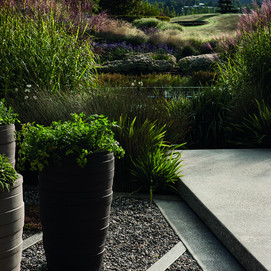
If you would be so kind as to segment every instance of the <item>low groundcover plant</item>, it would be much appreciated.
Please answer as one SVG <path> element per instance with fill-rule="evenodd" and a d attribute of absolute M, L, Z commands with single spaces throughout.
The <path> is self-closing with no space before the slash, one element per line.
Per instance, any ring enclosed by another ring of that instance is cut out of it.
<path fill-rule="evenodd" d="M 4 155 L 0 155 L 0 192 L 7 191 L 9 191 L 11 186 L 13 185 L 18 176 L 15 170 L 12 165 Z"/>
<path fill-rule="evenodd" d="M 0 125 L 5 125 L 14 124 L 17 120 L 18 122 L 17 116 L 18 116 L 13 110 L 11 107 L 7 107 L 5 101 L 5 99 L 1 99 L 0 102 Z"/>
<path fill-rule="evenodd" d="M 17 138 L 19 142 L 19 166 L 23 168 L 29 162 L 31 170 L 41 170 L 52 161 L 58 163 L 65 157 L 69 155 L 75 155 L 77 164 L 81 167 L 86 166 L 88 154 L 106 151 L 113 152 L 117 157 L 121 157 L 125 154 L 123 149 L 114 138 L 113 128 L 115 128 L 116 124 L 115 122 L 110 122 L 104 115 L 92 115 L 87 117 L 82 113 L 80 114 L 71 114 L 70 120 L 62 122 L 63 121 L 55 121 L 49 126 L 45 127 L 45 126 L 33 123 L 24 124 L 20 132 L 17 133 Z"/>

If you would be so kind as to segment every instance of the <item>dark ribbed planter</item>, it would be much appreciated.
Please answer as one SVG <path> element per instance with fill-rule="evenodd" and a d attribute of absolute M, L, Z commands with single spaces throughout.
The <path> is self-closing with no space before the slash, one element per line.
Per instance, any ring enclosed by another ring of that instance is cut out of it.
<path fill-rule="evenodd" d="M 16 147 L 15 136 L 15 125 L 13 124 L 9 124 L 11 125 L 0 125 L 0 154 L 4 154 L 7 156 L 9 161 L 11 162 L 14 167 L 15 165 L 15 151 Z"/>
<path fill-rule="evenodd" d="M 41 220 L 43 231 L 43 238 L 44 246 L 48 267 L 50 271 L 63 270 L 68 271 L 72 270 L 93 271 L 100 270 L 101 266 L 107 232 L 109 224 L 109 220 L 112 197 L 112 189 L 114 173 L 114 157 L 113 153 L 103 152 L 89 156 L 87 166 L 82 168 L 77 165 L 74 159 L 64 159 L 62 165 L 51 165 L 45 168 L 39 175 L 40 210 Z"/>
<path fill-rule="evenodd" d="M 22 185 L 23 179 L 20 174 L 19 177 L 11 188 L 10 192 L 0 192 L 0 271 L 20 271 L 20 266 L 22 251 L 22 234 L 24 222 L 24 205 L 22 191 Z"/>

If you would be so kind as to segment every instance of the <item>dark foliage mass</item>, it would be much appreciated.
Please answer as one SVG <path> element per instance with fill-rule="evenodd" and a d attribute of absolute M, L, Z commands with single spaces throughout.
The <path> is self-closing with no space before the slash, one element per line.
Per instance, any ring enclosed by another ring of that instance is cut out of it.
<path fill-rule="evenodd" d="M 136 13 L 139 9 L 141 5 L 142 1 L 140 0 L 129 0 L 131 1 L 123 0 L 100 0 L 99 4 L 101 9 L 104 10 L 106 10 L 109 14 L 116 15 L 132 15 Z"/>

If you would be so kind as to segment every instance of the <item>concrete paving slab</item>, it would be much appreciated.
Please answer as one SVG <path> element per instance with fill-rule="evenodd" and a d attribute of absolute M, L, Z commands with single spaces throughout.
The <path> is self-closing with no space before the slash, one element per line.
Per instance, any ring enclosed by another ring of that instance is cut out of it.
<path fill-rule="evenodd" d="M 168 200 L 154 199 L 155 202 L 166 219 L 171 226 L 178 235 L 186 247 L 204 271 L 245 271 L 236 260 L 222 244 L 184 201 L 178 200 Z"/>
<path fill-rule="evenodd" d="M 180 194 L 198 215 L 245 268 L 250 271 L 271 271 L 271 169 L 271 149 L 232 149 L 230 150 L 188 150 L 182 151 L 182 157 L 183 161 L 182 174 L 184 175 L 179 183 L 179 188 Z"/>
<path fill-rule="evenodd" d="M 43 236 L 42 232 L 35 234 L 31 236 L 24 240 L 23 241 L 23 249 L 21 250 L 25 250 L 32 246 L 38 242 L 40 242 L 42 240 Z"/>
<path fill-rule="evenodd" d="M 169 251 L 161 258 L 146 271 L 163 271 L 165 270 L 173 264 L 186 250 L 186 249 L 182 242 L 179 242 Z"/>

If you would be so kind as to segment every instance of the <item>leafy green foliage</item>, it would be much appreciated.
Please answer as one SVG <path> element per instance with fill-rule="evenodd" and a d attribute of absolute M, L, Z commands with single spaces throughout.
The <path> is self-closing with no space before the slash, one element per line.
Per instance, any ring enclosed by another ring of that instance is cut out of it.
<path fill-rule="evenodd" d="M 15 181 L 18 177 L 16 171 L 12 165 L 4 155 L 0 155 L 0 192 L 7 191 L 9 191 L 11 186 L 13 185 Z"/>
<path fill-rule="evenodd" d="M 5 101 L 5 99 L 1 99 L 3 100 L 0 100 L 0 125 L 5 125 L 14 124 L 14 123 L 19 120 L 17 118 L 18 114 L 15 113 L 11 107 L 7 107 Z"/>
<path fill-rule="evenodd" d="M 79 166 L 83 167 L 86 165 L 88 155 L 98 152 L 107 151 L 112 152 L 118 157 L 124 156 L 124 150 L 120 147 L 118 143 L 114 138 L 113 128 L 116 127 L 116 123 L 108 121 L 108 119 L 101 115 L 92 115 L 87 117 L 82 113 L 80 114 L 72 114 L 70 121 L 54 121 L 51 125 L 46 127 L 35 123 L 32 124 L 28 123 L 23 125 L 22 130 L 18 133 L 19 147 L 19 166 L 23 166 L 28 162 L 32 170 L 37 170 L 41 171 L 50 162 L 58 162 L 66 156 L 73 154 L 76 156 L 76 160 Z"/>
<path fill-rule="evenodd" d="M 138 13 L 139 12 L 142 1 L 143 0 L 128 0 L 130 1 L 124 0 L 100 0 L 99 3 L 99 5 L 101 9 L 106 11 L 110 14 L 117 15 L 128 15 L 132 14 L 133 15 Z"/>

